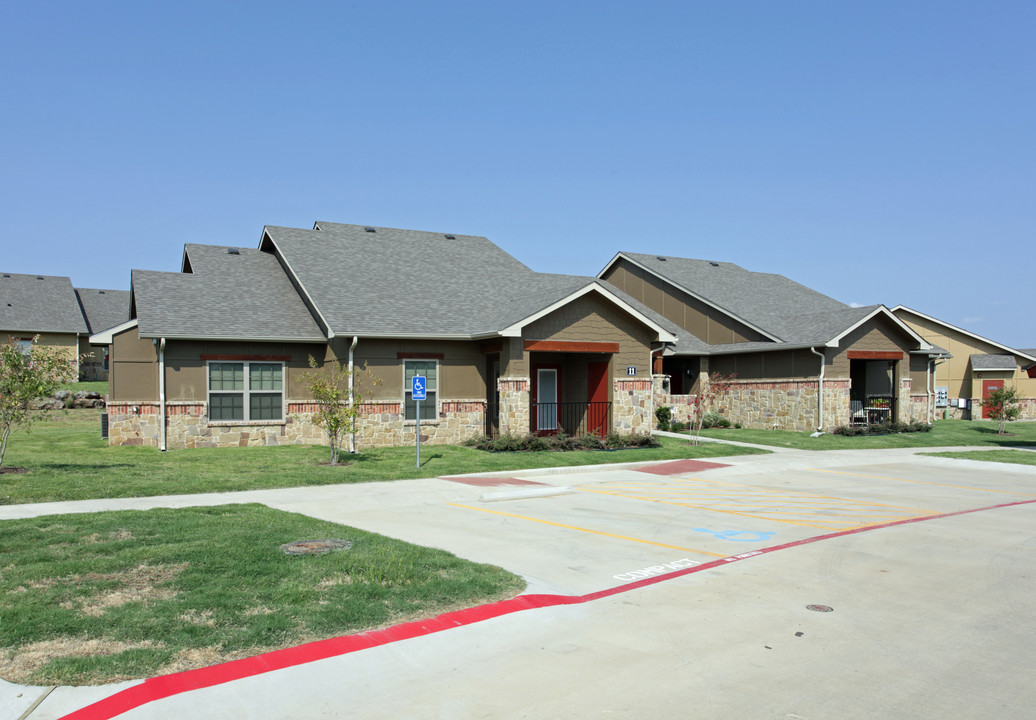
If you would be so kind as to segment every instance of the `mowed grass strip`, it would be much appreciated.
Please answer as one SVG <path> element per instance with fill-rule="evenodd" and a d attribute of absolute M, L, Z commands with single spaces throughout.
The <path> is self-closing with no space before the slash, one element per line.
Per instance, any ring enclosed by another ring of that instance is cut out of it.
<path fill-rule="evenodd" d="M 662 439 L 662 447 L 624 450 L 520 453 L 491 453 L 460 446 L 423 445 L 420 469 L 416 465 L 415 447 L 382 448 L 342 455 L 343 466 L 327 466 L 328 448 L 316 446 L 213 448 L 161 452 L 151 447 L 110 447 L 100 436 L 100 412 L 93 410 L 76 410 L 53 415 L 51 420 L 37 424 L 28 436 L 23 431 L 12 435 L 5 466 L 24 468 L 27 472 L 0 474 L 0 504 L 235 491 L 317 485 L 357 483 L 543 467 L 709 457 L 759 453 L 765 450 L 714 444 L 693 447 L 683 440 Z"/>
<path fill-rule="evenodd" d="M 935 457 L 942 457 L 983 461 L 1027 465 L 1036 465 L 1036 452 L 1021 450 L 978 450 L 974 451 L 943 452 L 939 453 L 921 453 L 919 454 Z"/>
<path fill-rule="evenodd" d="M 795 432 L 776 430 L 736 429 L 711 429 L 702 431 L 702 436 L 749 443 L 807 450 L 875 449 L 913 447 L 942 447 L 965 446 L 1009 448 L 1013 446 L 1036 447 L 1036 422 L 1016 422 L 1008 424 L 1007 435 L 1002 436 L 998 434 L 996 422 L 988 421 L 938 420 L 930 432 L 903 433 L 886 435 L 846 437 L 828 433 L 816 438 L 810 437 L 810 432 Z"/>
<path fill-rule="evenodd" d="M 0 522 L 0 679 L 37 686 L 97 684 L 186 670 L 307 642 L 376 628 L 514 596 L 524 589 L 524 580 L 497 567 L 472 563 L 440 550 L 421 547 L 352 528 L 255 505 L 226 506 L 54 516 Z M 351 548 L 322 555 L 288 556 L 279 547 L 292 541 L 338 539 L 353 543 Z"/>

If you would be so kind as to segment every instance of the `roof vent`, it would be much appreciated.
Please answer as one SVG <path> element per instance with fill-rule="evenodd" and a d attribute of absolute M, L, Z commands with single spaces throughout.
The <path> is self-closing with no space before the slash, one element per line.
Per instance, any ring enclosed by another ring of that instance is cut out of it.
<path fill-rule="evenodd" d="M 364 230 L 369 233 L 375 233 L 376 229 L 372 227 L 365 227 Z"/>
<path fill-rule="evenodd" d="M 10 278 L 10 274 L 3 274 L 3 277 L 6 278 Z"/>
<path fill-rule="evenodd" d="M 227 248 L 227 253 L 231 255 L 240 255 L 240 250 L 236 248 Z"/>
<path fill-rule="evenodd" d="M 45 278 L 41 276 L 37 276 L 36 279 L 38 280 L 42 280 Z"/>
<path fill-rule="evenodd" d="M 658 261 L 663 261 L 663 262 L 667 261 L 667 258 L 662 256 L 656 256 Z"/>
<path fill-rule="evenodd" d="M 719 263 L 718 263 L 714 261 L 710 261 L 710 265 L 714 267 L 719 267 Z"/>
<path fill-rule="evenodd" d="M 99 289 L 98 294 L 105 294 L 105 290 L 100 290 Z"/>
<path fill-rule="evenodd" d="M 446 234 L 445 236 L 444 234 L 445 239 L 451 240 L 455 240 L 456 239 L 454 235 L 450 234 Z"/>

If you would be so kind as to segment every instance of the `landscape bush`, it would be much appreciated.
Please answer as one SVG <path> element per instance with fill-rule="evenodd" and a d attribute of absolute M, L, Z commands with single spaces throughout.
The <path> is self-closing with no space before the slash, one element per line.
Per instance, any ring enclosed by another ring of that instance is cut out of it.
<path fill-rule="evenodd" d="M 870 425 L 843 425 L 836 428 L 832 434 L 850 437 L 861 436 L 869 436 L 922 432 L 930 432 L 932 428 L 931 424 L 919 421 L 907 423 L 897 421 Z"/>
<path fill-rule="evenodd" d="M 646 447 L 660 447 L 659 441 L 647 434 L 612 432 L 603 438 L 592 434 L 573 436 L 562 433 L 544 436 L 532 434 L 523 435 L 515 434 L 503 434 L 495 438 L 484 435 L 468 439 L 464 444 L 469 447 L 490 452 L 525 452 L 595 450 L 607 450 Z"/>

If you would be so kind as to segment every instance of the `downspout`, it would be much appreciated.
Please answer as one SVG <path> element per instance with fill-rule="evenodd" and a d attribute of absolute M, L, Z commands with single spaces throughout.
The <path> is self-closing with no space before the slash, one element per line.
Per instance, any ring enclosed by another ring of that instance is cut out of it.
<path fill-rule="evenodd" d="M 166 393 L 165 364 L 164 355 L 166 344 L 166 340 L 163 336 L 159 343 L 159 398 L 160 442 L 160 450 L 164 453 L 167 449 L 166 408 Z"/>
<path fill-rule="evenodd" d="M 821 359 L 820 370 L 818 378 L 819 383 L 818 388 L 818 419 L 819 417 L 817 432 L 823 432 L 823 394 L 825 371 L 826 356 L 823 352 L 819 352 L 814 348 L 810 346 L 810 351 Z"/>
<path fill-rule="evenodd" d="M 354 350 L 358 343 L 358 336 L 354 336 L 349 349 L 348 364 L 348 401 L 351 409 L 353 404 L 354 396 Z M 356 440 L 355 425 L 354 421 L 352 431 L 350 435 L 350 443 L 349 452 L 354 454 L 356 453 L 355 444 Z"/>
<path fill-rule="evenodd" d="M 926 372 L 926 394 L 928 406 L 927 408 L 928 412 L 929 424 L 934 423 L 934 405 L 932 385 L 932 380 L 934 373 L 935 361 L 933 358 L 929 358 L 928 365 L 928 372 Z"/>

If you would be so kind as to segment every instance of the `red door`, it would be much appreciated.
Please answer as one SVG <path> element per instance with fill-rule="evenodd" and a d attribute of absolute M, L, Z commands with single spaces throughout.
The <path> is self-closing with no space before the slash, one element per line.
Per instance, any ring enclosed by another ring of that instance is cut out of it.
<path fill-rule="evenodd" d="M 609 362 L 592 362 L 588 364 L 588 383 L 587 396 L 588 406 L 587 425 L 589 433 L 604 437 L 608 431 L 608 388 L 607 379 Z"/>
<path fill-rule="evenodd" d="M 991 393 L 1004 387 L 1004 380 L 983 380 L 983 400 L 987 400 Z M 981 416 L 984 420 L 989 418 L 989 410 L 983 405 Z"/>

